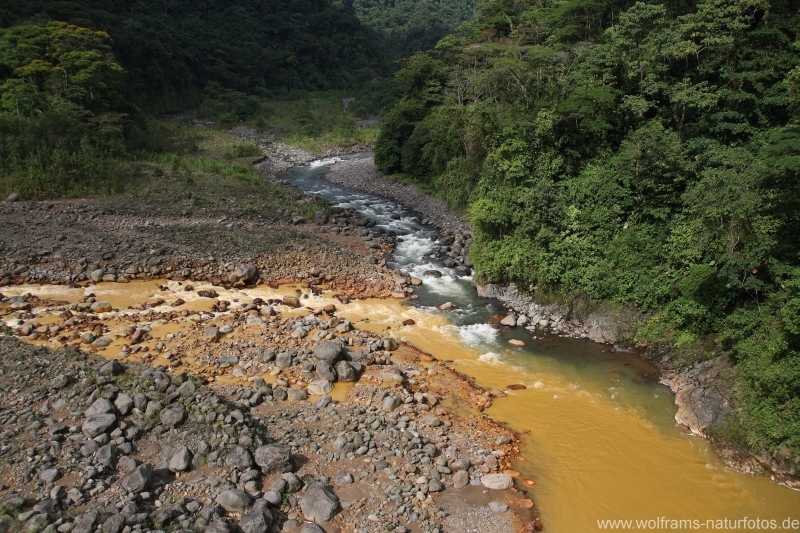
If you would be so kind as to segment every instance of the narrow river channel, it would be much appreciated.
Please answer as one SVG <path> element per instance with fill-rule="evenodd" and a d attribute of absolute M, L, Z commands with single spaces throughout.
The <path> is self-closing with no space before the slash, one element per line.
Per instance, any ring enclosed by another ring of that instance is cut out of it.
<path fill-rule="evenodd" d="M 393 201 L 332 184 L 323 178 L 331 159 L 287 171 L 282 177 L 302 190 L 325 198 L 342 207 L 351 207 L 376 220 L 378 226 L 402 236 L 389 266 L 402 269 L 425 281 L 413 306 L 395 301 L 354 301 L 343 311 L 354 319 L 362 319 L 358 326 L 391 335 L 452 364 L 481 385 L 503 389 L 511 383 L 525 384 L 527 389 L 509 392 L 486 411 L 491 417 L 507 423 L 525 435 L 523 474 L 537 481 L 533 494 L 549 532 L 576 533 L 600 530 L 598 520 L 651 519 L 698 520 L 682 526 L 684 530 L 714 530 L 705 520 L 772 519 L 780 530 L 786 518 L 800 519 L 800 493 L 770 482 L 766 477 L 745 476 L 725 466 L 716 456 L 707 441 L 684 434 L 674 421 L 676 408 L 671 393 L 655 379 L 655 369 L 634 354 L 611 353 L 606 346 L 587 341 L 549 337 L 533 340 L 533 334 L 521 328 L 500 336 L 486 319 L 502 310 L 497 301 L 478 298 L 468 278 L 460 278 L 429 256 L 439 234 Z M 457 312 L 440 312 L 433 306 L 449 301 L 459 306 Z M 513 348 L 507 343 L 510 338 L 525 340 L 525 348 Z M 442 278 L 425 277 L 428 269 L 443 272 Z M 662 522 L 655 530 L 677 530 L 669 524 Z M 417 325 L 403 328 L 403 320 L 411 318 Z M 368 157 L 372 154 L 361 154 L 349 157 Z"/>

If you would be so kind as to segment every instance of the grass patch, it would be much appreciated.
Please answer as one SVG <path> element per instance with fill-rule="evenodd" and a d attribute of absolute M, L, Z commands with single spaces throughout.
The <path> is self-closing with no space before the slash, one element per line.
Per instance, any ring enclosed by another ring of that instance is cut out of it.
<path fill-rule="evenodd" d="M 263 120 L 262 125 L 276 131 L 286 143 L 321 156 L 329 148 L 346 147 L 354 145 L 373 145 L 377 139 L 379 128 L 375 126 L 361 128 L 355 125 L 356 115 L 343 109 L 341 94 L 314 96 L 297 100 L 269 101 L 264 104 L 269 118 Z"/>

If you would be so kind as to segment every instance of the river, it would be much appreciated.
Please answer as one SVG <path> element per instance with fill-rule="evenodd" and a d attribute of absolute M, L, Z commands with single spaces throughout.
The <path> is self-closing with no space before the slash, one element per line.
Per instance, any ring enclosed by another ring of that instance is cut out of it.
<path fill-rule="evenodd" d="M 723 529 L 726 524 L 706 521 L 751 519 L 728 529 L 757 530 L 773 524 L 751 520 L 772 520 L 779 530 L 787 518 L 800 520 L 800 493 L 771 482 L 768 478 L 739 474 L 721 462 L 707 441 L 687 435 L 673 422 L 676 409 L 671 393 L 655 379 L 657 370 L 634 354 L 612 353 L 607 346 L 586 341 L 549 336 L 539 339 L 520 327 L 501 335 L 486 320 L 503 309 L 496 301 L 478 298 L 467 277 L 457 277 L 453 270 L 428 257 L 438 235 L 434 228 L 423 226 L 414 215 L 391 200 L 331 184 L 323 177 L 333 158 L 286 171 L 282 177 L 308 194 L 314 194 L 376 220 L 378 226 L 401 236 L 389 266 L 402 269 L 423 280 L 414 305 L 379 300 L 353 301 L 345 310 L 361 327 L 391 335 L 443 359 L 484 386 L 502 388 L 517 382 L 527 386 L 496 400 L 486 413 L 524 434 L 524 462 L 517 468 L 538 483 L 532 491 L 548 532 L 571 533 L 601 530 L 599 520 L 663 520 L 646 524 L 640 529 L 689 530 Z M 459 306 L 456 312 L 441 312 L 433 306 L 449 301 Z M 512 337 L 525 341 L 525 348 L 515 348 L 507 343 Z M 424 271 L 434 269 L 444 273 L 441 278 L 425 277 Z M 401 322 L 411 317 L 417 324 L 405 328 Z M 698 522 L 671 523 L 662 519 Z"/>

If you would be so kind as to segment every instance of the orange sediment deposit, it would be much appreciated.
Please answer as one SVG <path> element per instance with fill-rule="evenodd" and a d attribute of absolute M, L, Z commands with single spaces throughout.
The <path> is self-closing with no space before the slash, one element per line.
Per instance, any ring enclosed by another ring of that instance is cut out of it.
<path fill-rule="evenodd" d="M 376 390 L 396 391 L 419 422 L 417 432 L 431 441 L 472 453 L 473 476 L 513 470 L 513 461 L 521 460 L 519 434 L 482 413 L 498 395 L 475 384 L 474 380 L 408 343 L 382 337 L 387 331 L 400 333 L 402 322 L 415 319 L 396 317 L 397 308 L 416 316 L 421 312 L 384 299 L 341 300 L 333 297 L 334 291 L 312 291 L 300 284 L 228 288 L 191 280 L 135 280 L 125 284 L 104 283 L 78 288 L 51 286 L 10 286 L 0 307 L 0 315 L 11 332 L 29 342 L 55 348 L 73 347 L 128 364 L 142 363 L 174 376 L 194 374 L 220 394 L 233 396 L 259 382 L 312 402 L 318 398 L 307 394 L 313 380 L 318 379 L 315 368 L 296 362 L 325 340 L 338 339 L 352 352 L 366 351 L 374 362 L 363 367 L 356 382 L 336 382 L 329 394 L 336 403 L 374 408 Z M 541 524 L 537 510 L 512 505 L 519 498 L 511 489 L 505 499 L 515 517 L 509 519 L 518 532 L 532 530 L 533 524 Z M 42 299 L 27 295 L 28 309 L 11 309 L 7 302 L 12 294 L 20 296 L 41 291 Z M 297 354 L 286 368 L 277 365 L 277 356 L 284 351 Z M 431 506 L 441 498 L 433 493 L 414 502 Z M 270 408 L 276 413 L 287 412 L 290 403 L 270 403 Z M 403 462 L 387 461 L 396 468 L 403 468 Z M 444 491 L 441 505 L 450 505 Z"/>

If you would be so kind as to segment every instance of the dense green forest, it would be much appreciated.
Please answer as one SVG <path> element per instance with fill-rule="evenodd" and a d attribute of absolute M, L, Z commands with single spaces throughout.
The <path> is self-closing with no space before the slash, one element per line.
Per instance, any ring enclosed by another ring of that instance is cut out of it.
<path fill-rule="evenodd" d="M 476 0 L 336 0 L 336 3 L 352 9 L 363 24 L 376 31 L 384 43 L 387 59 L 392 61 L 409 56 L 418 51 L 428 50 L 433 48 L 441 38 L 455 30 L 460 24 L 473 18 Z"/>
<path fill-rule="evenodd" d="M 472 258 L 483 281 L 513 282 L 541 298 L 588 295 L 596 302 L 633 307 L 649 317 L 637 333 L 638 340 L 669 342 L 686 363 L 726 351 L 736 363 L 736 408 L 724 437 L 754 451 L 767 449 L 778 459 L 800 460 L 800 183 L 800 66 L 798 0 L 673 0 L 648 2 L 577 0 L 490 0 L 479 5 L 480 17 L 439 42 L 434 51 L 405 59 L 397 76 L 405 95 L 384 118 L 374 154 L 380 169 L 408 175 L 468 214 L 475 232 Z"/>
<path fill-rule="evenodd" d="M 353 89 L 382 76 L 385 63 L 379 39 L 346 8 L 334 6 L 326 0 L 169 0 L 143 0 L 133 3 L 104 0 L 60 1 L 38 0 L 8 0 L 0 5 L 0 192 L 14 190 L 26 197 L 45 197 L 117 191 L 132 179 L 128 163 L 139 152 L 158 152 L 179 150 L 152 118 L 153 114 L 190 108 L 225 125 L 250 119 L 267 123 L 272 113 L 264 99 L 335 89 Z"/>

